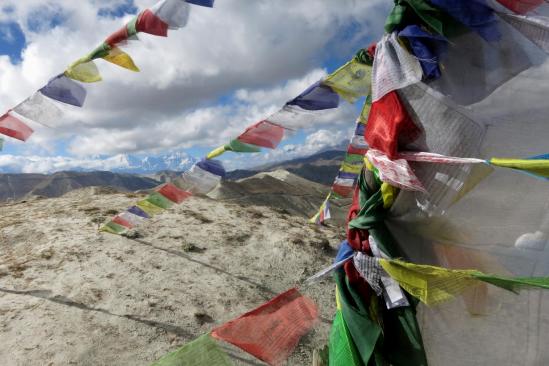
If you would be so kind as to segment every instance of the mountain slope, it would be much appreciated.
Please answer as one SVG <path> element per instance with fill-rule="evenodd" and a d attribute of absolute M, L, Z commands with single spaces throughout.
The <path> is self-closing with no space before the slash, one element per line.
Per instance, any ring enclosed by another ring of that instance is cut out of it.
<path fill-rule="evenodd" d="M 305 157 L 277 163 L 264 165 L 250 170 L 237 170 L 228 172 L 227 179 L 234 180 L 250 177 L 260 172 L 273 171 L 281 169 L 286 170 L 296 175 L 317 183 L 327 185 L 331 185 L 339 169 L 344 157 L 345 152 L 340 150 L 328 150 Z"/>

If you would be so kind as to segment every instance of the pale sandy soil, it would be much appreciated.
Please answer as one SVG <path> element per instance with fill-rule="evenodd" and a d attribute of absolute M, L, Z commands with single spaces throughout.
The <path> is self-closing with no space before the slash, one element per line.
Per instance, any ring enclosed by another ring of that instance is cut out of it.
<path fill-rule="evenodd" d="M 321 228 L 305 225 L 305 217 L 290 214 L 283 209 L 244 204 L 235 199 L 228 201 L 194 197 L 147 222 L 139 230 L 142 237 L 136 240 L 97 232 L 98 222 L 136 202 L 137 196 L 110 192 L 104 189 L 91 188 L 72 192 L 62 197 L 53 199 L 34 199 L 21 203 L 0 206 L 0 366 L 29 365 L 146 365 L 214 327 L 240 315 L 293 286 L 331 262 L 335 249 L 342 238 L 342 231 L 336 227 Z M 325 344 L 334 310 L 334 284 L 329 280 L 302 290 L 317 302 L 323 315 L 319 326 L 304 340 L 288 365 L 310 365 L 312 348 Z M 250 359 L 235 364 L 262 365 L 243 354 L 233 351 L 236 357 Z"/>

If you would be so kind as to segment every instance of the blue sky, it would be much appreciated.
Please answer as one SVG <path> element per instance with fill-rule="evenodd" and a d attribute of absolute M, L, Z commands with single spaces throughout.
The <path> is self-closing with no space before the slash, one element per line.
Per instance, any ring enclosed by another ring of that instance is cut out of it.
<path fill-rule="evenodd" d="M 185 28 L 170 32 L 168 40 L 146 35 L 129 45 L 128 51 L 143 71 L 138 75 L 97 62 L 105 82 L 88 86 L 88 98 L 82 111 L 73 111 L 54 129 L 39 129 L 25 144 L 7 138 L 0 160 L 12 157 L 24 164 L 24 157 L 85 160 L 110 157 L 120 154 L 155 155 L 178 151 L 199 157 L 243 131 L 247 125 L 266 117 L 321 76 L 334 70 L 382 33 L 383 16 L 373 17 L 372 12 L 384 15 L 390 5 L 380 0 L 366 4 L 352 0 L 333 2 L 329 0 L 266 3 L 249 0 L 226 0 L 217 2 L 213 9 L 192 6 L 189 24 Z M 4 75 L 3 85 L 16 85 L 16 89 L 5 87 L 0 92 L 0 107 L 6 110 L 31 94 L 72 60 L 80 57 L 121 26 L 141 9 L 154 5 L 155 0 L 97 0 L 81 1 L 80 6 L 68 0 L 27 0 L 23 2 L 10 1 L 3 7 L 0 22 L 0 55 L 5 55 L 0 70 Z M 329 120 L 320 121 L 284 140 L 278 150 L 245 157 L 229 154 L 223 159 L 233 168 L 292 158 L 336 145 L 349 135 L 361 106 L 344 104 Z M 51 165 L 34 164 L 32 169 L 51 171 Z"/>

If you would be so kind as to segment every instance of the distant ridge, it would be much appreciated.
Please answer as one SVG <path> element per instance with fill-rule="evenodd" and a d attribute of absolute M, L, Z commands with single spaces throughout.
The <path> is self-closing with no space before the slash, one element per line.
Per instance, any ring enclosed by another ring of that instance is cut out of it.
<path fill-rule="evenodd" d="M 227 173 L 227 179 L 232 180 L 236 180 L 250 177 L 261 172 L 269 172 L 282 169 L 308 180 L 325 185 L 331 185 L 339 169 L 344 157 L 345 152 L 340 150 L 328 150 L 308 156 L 287 161 L 265 165 L 249 170 L 235 170 Z"/>
<path fill-rule="evenodd" d="M 136 175 L 98 171 L 96 172 L 59 172 L 51 175 L 39 174 L 0 174 L 0 201 L 17 200 L 26 196 L 35 195 L 50 197 L 59 197 L 66 193 L 76 189 L 94 186 L 111 187 L 123 191 L 134 191 L 144 189 L 150 189 L 161 183 L 153 179 Z"/>

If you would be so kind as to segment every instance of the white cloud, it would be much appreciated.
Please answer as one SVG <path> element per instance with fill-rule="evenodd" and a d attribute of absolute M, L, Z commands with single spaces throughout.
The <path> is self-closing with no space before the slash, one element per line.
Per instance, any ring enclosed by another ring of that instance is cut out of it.
<path fill-rule="evenodd" d="M 88 86 L 88 98 L 82 110 L 68 114 L 58 130 L 39 129 L 25 146 L 28 155 L 34 153 L 38 145 L 45 151 L 60 139 L 69 139 L 69 152 L 80 159 L 95 154 L 115 154 L 217 145 L 240 133 L 247 125 L 265 117 L 326 73 L 321 64 L 332 56 L 342 61 L 351 56 L 357 48 L 365 46 L 382 32 L 383 19 L 390 6 L 385 0 L 358 1 L 306 0 L 296 1 L 232 0 L 218 0 L 213 9 L 193 6 L 188 27 L 177 31 L 171 31 L 167 39 L 140 34 L 141 42 L 131 42 L 128 51 L 141 69 L 142 73 L 132 73 L 102 61 L 97 61 L 105 81 Z M 12 65 L 7 57 L 0 57 L 0 108 L 6 110 L 28 96 L 75 59 L 87 53 L 130 18 L 119 19 L 97 15 L 99 9 L 127 3 L 122 0 L 46 0 L 8 0 L 6 6 L 13 6 L 14 12 L 3 16 L 19 22 L 29 43 L 23 53 L 23 61 L 17 65 Z M 336 131 L 353 125 L 355 111 L 353 106 L 345 105 L 324 119 L 316 122 L 309 132 L 322 128 Z M 54 16 L 64 19 L 63 23 L 48 31 L 34 32 L 27 26 L 38 10 L 42 13 L 45 25 Z M 139 0 L 134 3 L 141 9 L 154 4 L 155 0 Z M 355 34 L 352 38 L 345 33 L 351 25 Z"/>

